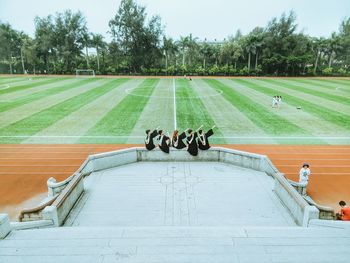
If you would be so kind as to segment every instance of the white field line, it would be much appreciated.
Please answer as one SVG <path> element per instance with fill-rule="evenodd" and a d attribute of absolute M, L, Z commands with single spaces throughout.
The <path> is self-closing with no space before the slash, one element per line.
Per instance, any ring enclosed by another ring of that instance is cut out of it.
<path fill-rule="evenodd" d="M 133 96 L 149 98 L 152 97 L 160 99 L 171 99 L 175 96 L 163 96 L 145 95 L 137 94 L 133 92 L 131 92 L 139 87 L 131 87 L 133 88 L 128 88 L 124 90 L 125 92 L 126 93 Z M 199 96 L 194 96 L 178 97 L 176 98 L 187 99 L 193 99 L 214 97 L 219 96 L 224 93 L 223 92 L 223 91 L 219 89 L 216 89 L 217 93 L 216 94 Z M 149 88 L 153 86 L 151 86 L 145 86 L 142 88 Z M 157 86 L 158 88 L 163 87 L 163 86 Z M 168 86 L 164 86 L 164 87 L 165 88 L 169 87 Z M 175 78 L 172 80 L 175 81 Z"/>
<path fill-rule="evenodd" d="M 349 139 L 350 141 L 350 136 L 284 136 L 230 136 L 213 136 L 213 138 L 228 139 Z M 0 138 L 25 138 L 29 137 L 38 138 L 144 138 L 144 136 L 130 136 L 126 135 L 116 136 L 111 136 L 113 135 L 108 136 L 98 135 L 94 136 L 82 135 L 12 135 L 14 136 L 8 135 L 2 135 Z"/>
<path fill-rule="evenodd" d="M 177 127 L 177 123 L 176 108 L 176 89 L 175 78 L 173 78 L 173 103 L 174 119 L 174 129 L 175 131 Z"/>
<path fill-rule="evenodd" d="M 0 90 L 2 90 L 10 88 L 11 86 L 7 84 L 8 85 L 0 85 Z"/>

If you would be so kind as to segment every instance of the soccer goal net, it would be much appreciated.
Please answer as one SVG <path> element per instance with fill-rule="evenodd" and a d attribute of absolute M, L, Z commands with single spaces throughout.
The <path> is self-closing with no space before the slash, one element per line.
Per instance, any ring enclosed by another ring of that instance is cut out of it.
<path fill-rule="evenodd" d="M 95 72 L 94 70 L 86 69 L 77 69 L 76 72 L 76 77 L 95 77 Z"/>

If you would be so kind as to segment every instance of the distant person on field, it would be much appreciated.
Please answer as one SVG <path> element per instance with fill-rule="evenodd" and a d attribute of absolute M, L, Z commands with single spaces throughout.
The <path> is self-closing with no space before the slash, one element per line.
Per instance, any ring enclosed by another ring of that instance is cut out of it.
<path fill-rule="evenodd" d="M 178 129 L 177 131 L 176 129 L 173 133 L 171 142 L 172 146 L 173 147 L 177 149 L 181 149 L 186 148 L 186 144 L 182 141 L 186 138 L 186 134 L 187 130 L 186 130 L 179 135 Z"/>
<path fill-rule="evenodd" d="M 299 183 L 302 183 L 306 185 L 308 184 L 309 177 L 311 174 L 311 172 L 309 168 L 309 164 L 308 163 L 304 163 L 301 169 L 300 168 L 299 177 Z"/>
<path fill-rule="evenodd" d="M 339 204 L 341 208 L 340 212 L 336 214 L 337 219 L 340 220 L 346 221 L 350 221 L 350 207 L 346 205 L 346 202 L 344 201 L 340 201 Z"/>
<path fill-rule="evenodd" d="M 276 108 L 277 106 L 277 96 L 274 96 L 272 100 L 272 108 Z"/>
<path fill-rule="evenodd" d="M 165 153 L 169 153 L 170 138 L 164 134 L 162 130 L 159 130 L 158 132 L 159 136 L 159 140 L 158 145 L 161 150 Z"/>
<path fill-rule="evenodd" d="M 156 146 L 154 144 L 153 140 L 158 134 L 157 129 L 155 129 L 155 130 L 151 132 L 152 131 L 148 129 L 147 131 L 146 129 L 145 145 L 146 149 L 149 150 L 153 150 Z"/>
<path fill-rule="evenodd" d="M 282 96 L 277 96 L 277 107 L 280 108 L 281 106 L 282 100 Z"/>
<path fill-rule="evenodd" d="M 198 144 L 198 148 L 202 150 L 208 150 L 210 147 L 209 143 L 208 138 L 214 134 L 213 129 L 215 128 L 215 124 L 214 126 L 205 133 L 204 133 L 202 129 L 201 128 L 198 132 L 198 141 L 197 139 Z"/>

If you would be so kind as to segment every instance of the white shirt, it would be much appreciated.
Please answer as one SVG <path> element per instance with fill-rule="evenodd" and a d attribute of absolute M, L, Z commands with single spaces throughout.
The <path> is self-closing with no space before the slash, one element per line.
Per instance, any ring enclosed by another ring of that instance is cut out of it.
<path fill-rule="evenodd" d="M 309 179 L 309 174 L 310 176 L 311 172 L 309 168 L 301 168 L 299 174 L 299 182 L 302 183 L 307 183 Z"/>

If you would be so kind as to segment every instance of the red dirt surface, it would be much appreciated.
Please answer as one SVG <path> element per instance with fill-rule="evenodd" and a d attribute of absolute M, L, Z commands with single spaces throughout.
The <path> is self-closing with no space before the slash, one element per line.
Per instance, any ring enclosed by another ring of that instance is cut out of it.
<path fill-rule="evenodd" d="M 52 145 L 20 145 L 0 145 L 0 212 L 10 213 L 11 217 L 15 218 L 14 213 L 33 203 L 24 202 L 30 199 L 37 201 L 37 196 L 41 195 L 47 191 L 46 180 L 51 177 L 55 177 L 58 182 L 65 179 L 77 170 L 89 154 L 121 149 L 137 145 L 120 145 L 102 144 L 92 145 L 88 144 Z M 281 172 L 285 174 L 289 179 L 298 180 L 298 172 L 303 162 L 309 162 L 312 173 L 308 189 L 309 195 L 317 202 L 324 205 L 331 206 L 337 210 L 339 200 L 344 200 L 350 203 L 350 146 L 309 146 L 301 145 L 297 146 L 275 145 L 219 145 L 229 148 L 267 155 Z"/>

